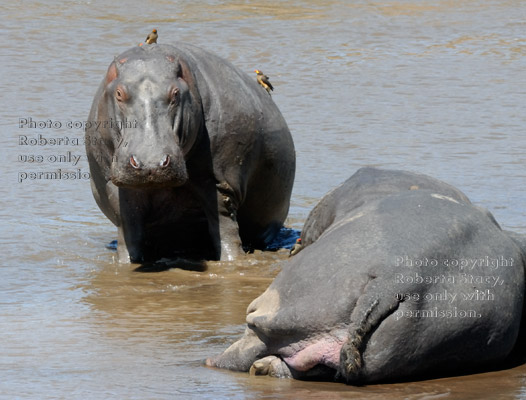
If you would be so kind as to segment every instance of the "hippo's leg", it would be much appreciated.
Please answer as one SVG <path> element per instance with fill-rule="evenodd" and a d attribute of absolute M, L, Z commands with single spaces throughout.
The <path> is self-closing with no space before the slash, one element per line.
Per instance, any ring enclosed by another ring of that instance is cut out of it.
<path fill-rule="evenodd" d="M 143 261 L 144 257 L 142 250 L 144 236 L 143 225 L 143 216 L 141 209 L 140 202 L 131 195 L 121 190 L 119 198 L 121 217 L 121 224 L 118 228 L 118 243 L 117 250 L 120 263 L 139 263 Z"/>
<path fill-rule="evenodd" d="M 396 311 L 400 303 L 399 299 L 393 291 L 391 282 L 391 287 L 386 281 L 372 277 L 365 287 L 363 293 L 359 298 L 351 314 L 351 323 L 349 329 L 349 339 L 342 347 L 340 354 L 340 366 L 339 373 L 350 383 L 359 383 L 362 379 L 361 373 L 364 366 L 362 355 L 366 346 L 366 342 L 374 330 L 380 325 L 383 320 Z"/>
<path fill-rule="evenodd" d="M 234 191 L 230 185 L 225 181 L 224 181 L 217 185 L 218 195 L 218 207 L 219 229 L 221 255 L 220 259 L 223 261 L 232 261 L 244 254 L 242 247 L 242 243 L 239 234 L 239 226 L 237 222 L 237 208 L 238 208 Z"/>
<path fill-rule="evenodd" d="M 220 261 L 232 261 L 237 259 L 244 254 L 241 244 L 241 240 L 239 236 L 239 230 L 237 222 L 228 216 L 219 215 L 219 223 L 221 242 L 220 241 L 221 251 Z"/>
<path fill-rule="evenodd" d="M 118 261 L 123 264 L 130 263 L 130 255 L 127 247 L 126 246 L 126 242 L 125 237 L 124 230 L 122 226 L 119 226 L 118 229 L 117 251 L 118 257 Z"/>
<path fill-rule="evenodd" d="M 291 371 L 288 366 L 281 358 L 271 355 L 255 361 L 252 365 L 249 371 L 251 375 L 267 375 L 272 377 L 283 378 L 292 378 L 293 376 Z"/>
<path fill-rule="evenodd" d="M 117 250 L 119 263 L 139 263 L 143 261 L 143 254 L 141 250 L 142 240 L 142 230 L 136 226 L 127 227 L 124 220 L 122 225 L 118 227 L 118 241 Z"/>
<path fill-rule="evenodd" d="M 292 368 L 278 356 L 271 355 L 254 361 L 249 371 L 251 375 L 266 375 L 277 378 L 291 378 L 303 380 L 316 379 L 314 380 L 333 379 L 335 374 L 334 369 L 321 364 L 319 364 L 306 371 L 299 371 Z"/>
<path fill-rule="evenodd" d="M 234 260 L 244 253 L 242 249 L 238 224 L 236 220 L 237 209 L 234 205 L 234 190 L 225 182 L 218 184 L 204 178 L 199 184 L 193 187 L 193 191 L 196 197 L 200 201 L 208 221 L 208 229 L 214 249 L 216 257 L 222 261 L 230 261 Z"/>

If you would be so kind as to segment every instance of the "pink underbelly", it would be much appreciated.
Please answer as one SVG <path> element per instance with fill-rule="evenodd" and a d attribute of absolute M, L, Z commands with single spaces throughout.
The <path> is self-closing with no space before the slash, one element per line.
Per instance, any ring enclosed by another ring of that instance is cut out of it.
<path fill-rule="evenodd" d="M 318 364 L 322 364 L 335 369 L 338 367 L 340 358 L 340 352 L 344 341 L 331 336 L 330 337 L 320 338 L 313 343 L 308 345 L 291 356 L 283 357 L 283 359 L 289 366 L 298 371 L 308 371 Z"/>

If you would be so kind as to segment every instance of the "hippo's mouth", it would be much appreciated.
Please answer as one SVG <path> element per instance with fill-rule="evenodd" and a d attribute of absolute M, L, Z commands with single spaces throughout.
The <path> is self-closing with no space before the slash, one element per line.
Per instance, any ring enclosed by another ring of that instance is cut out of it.
<path fill-rule="evenodd" d="M 138 188 L 172 187 L 178 187 L 184 185 L 188 180 L 188 175 L 185 169 L 166 169 L 158 171 L 152 171 L 144 169 L 137 169 L 133 170 L 127 169 L 123 170 L 113 163 L 110 177 L 111 181 L 114 185 L 119 187 Z"/>
<path fill-rule="evenodd" d="M 164 179 L 161 177 L 153 176 L 139 177 L 141 178 L 135 177 L 111 176 L 110 178 L 112 183 L 117 187 L 132 188 L 155 188 L 178 187 L 183 185 L 187 182 L 185 180 L 171 179 Z"/>

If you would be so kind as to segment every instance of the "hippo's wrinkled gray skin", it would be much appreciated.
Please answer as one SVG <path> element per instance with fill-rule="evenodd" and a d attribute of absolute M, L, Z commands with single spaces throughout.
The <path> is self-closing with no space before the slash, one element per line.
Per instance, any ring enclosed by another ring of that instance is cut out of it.
<path fill-rule="evenodd" d="M 452 186 L 426 176 L 412 173 L 364 168 L 324 197 L 310 213 L 302 233 L 304 248 L 287 263 L 266 291 L 248 306 L 247 326 L 244 336 L 219 356 L 207 360 L 206 365 L 280 377 L 340 379 L 352 384 L 415 378 L 424 374 L 450 374 L 495 364 L 509 354 L 517 340 L 523 304 L 525 249 L 519 237 L 513 239 L 501 229 L 489 212 L 472 205 L 466 196 Z"/>
<path fill-rule="evenodd" d="M 118 253 L 120 262 L 154 261 L 162 257 L 183 256 L 205 259 L 234 259 L 242 250 L 241 246 L 262 247 L 276 235 L 287 215 L 295 170 L 295 152 L 290 132 L 278 108 L 256 81 L 221 58 L 191 45 L 181 44 L 174 46 L 153 44 L 128 50 L 115 58 L 97 92 L 92 106 L 86 131 L 86 147 L 90 167 L 94 197 L 102 211 L 118 228 Z"/>

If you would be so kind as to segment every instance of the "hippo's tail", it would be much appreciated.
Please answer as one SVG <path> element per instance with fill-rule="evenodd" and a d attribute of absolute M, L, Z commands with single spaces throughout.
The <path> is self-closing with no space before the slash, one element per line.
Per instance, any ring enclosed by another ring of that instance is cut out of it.
<path fill-rule="evenodd" d="M 365 382 L 367 378 L 364 373 L 365 368 L 363 356 L 367 341 L 373 332 L 376 330 L 383 320 L 396 311 L 401 301 L 397 296 L 380 296 L 381 291 L 377 290 L 380 284 L 374 276 L 365 286 L 364 292 L 358 300 L 351 316 L 351 323 L 349 329 L 349 336 L 348 340 L 342 347 L 340 354 L 340 363 L 336 378 L 343 378 L 348 384 L 359 385 Z"/>

